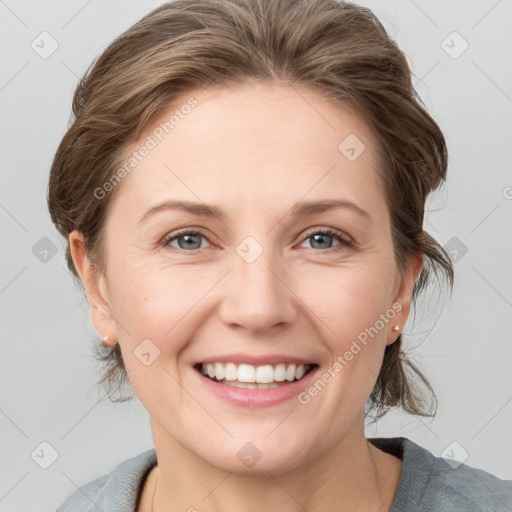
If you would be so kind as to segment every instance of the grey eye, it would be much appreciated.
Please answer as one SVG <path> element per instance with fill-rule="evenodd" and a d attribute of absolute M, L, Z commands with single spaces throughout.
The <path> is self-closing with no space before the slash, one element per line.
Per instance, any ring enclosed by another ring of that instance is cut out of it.
<path fill-rule="evenodd" d="M 174 236 L 168 240 L 167 244 L 176 248 L 184 250 L 196 250 L 202 248 L 202 240 L 206 239 L 201 233 L 193 232 L 186 232 L 184 233 L 180 233 Z M 178 245 L 177 247 L 172 243 L 177 241 Z"/>

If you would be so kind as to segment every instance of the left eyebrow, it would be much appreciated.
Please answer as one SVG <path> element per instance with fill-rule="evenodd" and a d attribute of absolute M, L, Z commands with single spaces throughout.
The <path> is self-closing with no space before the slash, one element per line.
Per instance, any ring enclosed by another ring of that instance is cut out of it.
<path fill-rule="evenodd" d="M 337 199 L 335 200 L 311 201 L 304 201 L 296 203 L 292 208 L 290 215 L 294 218 L 320 213 L 330 210 L 340 208 L 349 209 L 355 212 L 368 221 L 372 221 L 370 214 L 365 210 L 356 204 L 350 201 Z"/>

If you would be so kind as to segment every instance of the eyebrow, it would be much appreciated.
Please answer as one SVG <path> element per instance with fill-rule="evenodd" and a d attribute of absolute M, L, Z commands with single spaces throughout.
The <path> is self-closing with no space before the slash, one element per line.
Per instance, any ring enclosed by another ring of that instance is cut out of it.
<path fill-rule="evenodd" d="M 169 201 L 164 201 L 148 209 L 137 222 L 142 223 L 150 217 L 159 212 L 165 210 L 171 210 L 176 209 L 184 211 L 197 216 L 209 217 L 221 219 L 225 219 L 225 215 L 223 211 L 217 207 L 208 205 L 203 203 L 198 203 L 186 201 L 181 201 L 167 200 Z"/>
<path fill-rule="evenodd" d="M 226 214 L 218 207 L 201 203 L 186 201 L 166 200 L 148 209 L 141 217 L 138 221 L 138 223 L 144 222 L 150 217 L 161 211 L 170 210 L 181 210 L 196 216 L 215 218 L 222 220 L 226 218 Z M 369 213 L 354 203 L 346 200 L 334 199 L 336 200 L 308 201 L 300 201 L 293 206 L 290 211 L 290 215 L 294 219 L 328 211 L 334 209 L 340 208 L 349 209 L 357 213 L 366 220 L 371 221 L 371 217 Z"/>
<path fill-rule="evenodd" d="M 340 208 L 349 209 L 357 213 L 362 217 L 371 222 L 371 217 L 368 212 L 353 202 L 345 200 L 324 200 L 322 201 L 305 201 L 296 203 L 291 210 L 291 214 L 292 218 L 296 218 L 323 212 L 334 209 Z"/>

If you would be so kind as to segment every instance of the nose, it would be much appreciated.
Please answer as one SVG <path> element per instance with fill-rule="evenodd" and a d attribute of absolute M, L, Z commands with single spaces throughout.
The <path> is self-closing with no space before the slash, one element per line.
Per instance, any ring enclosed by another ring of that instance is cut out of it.
<path fill-rule="evenodd" d="M 287 325 L 291 325 L 297 318 L 299 300 L 287 282 L 287 273 L 272 255 L 270 250 L 264 250 L 255 261 L 249 262 L 245 260 L 236 253 L 233 255 L 234 267 L 227 277 L 227 282 L 223 298 L 219 307 L 221 319 L 229 326 L 244 329 L 253 334 L 268 334 L 268 330 L 283 328 Z"/>

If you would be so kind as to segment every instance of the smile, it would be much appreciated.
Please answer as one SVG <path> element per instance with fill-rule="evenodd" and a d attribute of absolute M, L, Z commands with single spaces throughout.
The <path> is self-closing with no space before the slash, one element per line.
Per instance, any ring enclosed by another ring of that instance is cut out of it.
<path fill-rule="evenodd" d="M 291 364 L 279 363 L 275 365 L 269 365 L 255 366 L 248 364 L 241 364 L 216 362 L 206 364 L 202 363 L 198 363 L 195 367 L 201 374 L 216 382 L 229 386 L 241 388 L 254 389 L 261 389 L 276 388 L 287 384 L 293 382 L 299 381 L 303 378 L 317 365 L 313 364 Z"/>

